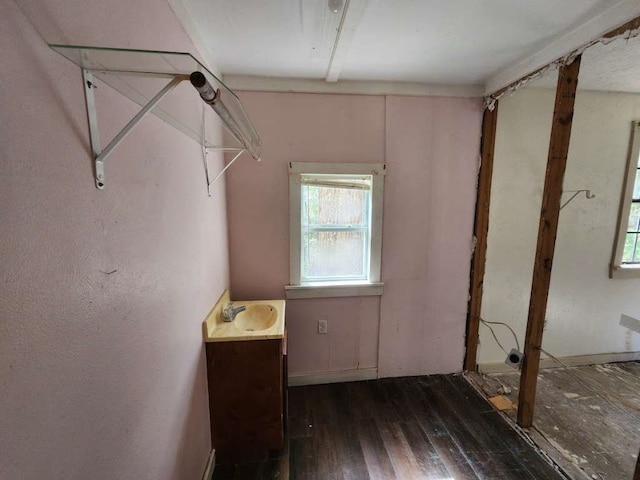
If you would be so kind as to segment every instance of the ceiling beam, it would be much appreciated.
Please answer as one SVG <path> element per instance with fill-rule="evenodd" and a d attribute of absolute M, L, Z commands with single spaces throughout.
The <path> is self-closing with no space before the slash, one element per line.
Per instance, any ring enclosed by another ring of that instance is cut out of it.
<path fill-rule="evenodd" d="M 479 85 L 444 85 L 410 82 L 342 80 L 335 82 L 327 82 L 321 79 L 310 79 L 232 75 L 224 75 L 223 80 L 226 85 L 233 90 L 307 93 L 382 95 L 429 96 L 464 97 L 482 97 L 483 87 Z"/>
<path fill-rule="evenodd" d="M 575 28 L 534 54 L 492 76 L 485 84 L 485 96 L 490 95 L 507 86 L 557 60 L 603 35 L 630 20 L 640 15 L 640 2 L 636 0 L 624 0 L 617 3 L 599 15 Z"/>
<path fill-rule="evenodd" d="M 351 42 L 353 38 L 364 13 L 368 0 L 346 0 L 344 7 L 343 14 L 338 30 L 332 54 L 329 63 L 325 80 L 328 82 L 336 82 L 339 78 L 341 72 L 346 60 Z"/>

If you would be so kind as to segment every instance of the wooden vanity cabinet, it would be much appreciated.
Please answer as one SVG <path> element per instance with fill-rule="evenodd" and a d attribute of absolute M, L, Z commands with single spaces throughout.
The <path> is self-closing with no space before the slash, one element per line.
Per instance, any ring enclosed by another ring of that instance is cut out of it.
<path fill-rule="evenodd" d="M 216 455 L 233 456 L 250 451 L 282 449 L 284 442 L 284 427 L 286 384 L 286 363 L 284 359 L 286 339 L 273 339 L 206 343 L 206 349 L 212 446 L 216 449 Z"/>

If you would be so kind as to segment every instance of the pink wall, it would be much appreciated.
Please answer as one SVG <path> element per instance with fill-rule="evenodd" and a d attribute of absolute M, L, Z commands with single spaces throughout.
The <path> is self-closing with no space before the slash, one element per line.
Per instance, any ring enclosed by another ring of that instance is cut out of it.
<path fill-rule="evenodd" d="M 232 296 L 237 299 L 284 298 L 284 285 L 289 284 L 289 250 L 288 239 L 289 225 L 288 176 L 287 163 L 291 161 L 384 162 L 384 97 L 345 95 L 290 94 L 241 92 L 241 98 L 263 141 L 263 161 L 259 164 L 245 159 L 237 162 L 227 172 L 229 233 Z M 372 367 L 377 364 L 379 297 L 358 298 L 298 300 L 288 302 L 286 318 L 289 335 L 289 374 L 335 371 Z M 330 333 L 321 336 L 316 333 L 317 319 L 328 319 Z"/>
<path fill-rule="evenodd" d="M 144 120 L 106 161 L 107 189 L 101 193 L 94 186 L 80 69 L 49 49 L 35 28 L 51 42 L 162 49 L 195 50 L 165 1 L 127 1 L 41 1 L 0 2 L 0 219 L 0 479 L 200 479 L 210 449 L 206 379 L 200 324 L 228 281 L 228 263 L 224 182 L 219 185 L 212 198 L 207 198 L 200 146 L 152 115 Z M 138 109 L 104 85 L 96 91 L 104 144 Z"/>
<path fill-rule="evenodd" d="M 385 185 L 382 280 L 386 283 L 383 297 L 316 299 L 288 301 L 287 312 L 290 375 L 320 373 L 378 367 L 381 376 L 409 375 L 460 371 L 462 366 L 477 163 L 481 116 L 480 99 L 432 98 L 241 92 L 241 97 L 263 140 L 263 162 L 238 161 L 229 171 L 227 199 L 229 220 L 231 283 L 233 298 L 284 298 L 283 286 L 289 283 L 288 210 L 288 162 L 387 162 L 388 168 Z M 316 324 L 319 319 L 329 320 L 329 335 L 317 335 Z"/>
<path fill-rule="evenodd" d="M 462 370 L 469 284 L 479 147 L 482 111 L 480 99 L 432 97 L 428 98 L 388 97 L 386 108 L 386 153 L 388 172 L 386 179 L 382 270 L 386 288 L 381 303 L 379 376 L 396 376 L 454 372 Z"/>

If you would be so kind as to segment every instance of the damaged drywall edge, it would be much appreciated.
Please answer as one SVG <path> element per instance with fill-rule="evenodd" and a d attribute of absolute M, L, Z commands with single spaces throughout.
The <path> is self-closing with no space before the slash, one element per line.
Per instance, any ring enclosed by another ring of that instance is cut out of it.
<path fill-rule="evenodd" d="M 612 37 L 604 36 L 590 42 L 528 75 L 525 76 L 495 93 L 484 98 L 484 108 L 493 111 L 498 100 L 506 96 L 512 96 L 519 90 L 528 86 L 533 82 L 558 69 L 562 66 L 569 65 L 580 55 L 591 46 L 598 44 L 607 45 L 619 39 L 629 40 L 640 35 L 640 27 L 634 29 L 630 29 L 617 35 Z"/>

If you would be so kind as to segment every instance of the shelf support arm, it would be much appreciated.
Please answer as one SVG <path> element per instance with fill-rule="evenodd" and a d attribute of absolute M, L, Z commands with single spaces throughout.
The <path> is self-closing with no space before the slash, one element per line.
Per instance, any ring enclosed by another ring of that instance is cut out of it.
<path fill-rule="evenodd" d="M 93 76 L 89 70 L 83 70 L 84 89 L 89 123 L 91 144 L 95 165 L 96 185 L 98 189 L 104 189 L 105 182 L 104 167 L 104 161 L 119 144 L 142 119 L 156 105 L 181 82 L 188 79 L 189 75 L 177 75 L 138 112 L 111 141 L 103 150 L 100 150 L 100 144 L 98 130 L 97 114 L 94 95 L 95 84 L 93 80 Z"/>
<path fill-rule="evenodd" d="M 97 159 L 101 151 L 97 115 L 94 92 L 93 92 L 96 87 L 91 71 L 82 69 L 85 101 L 89 126 L 91 150 L 94 161 L 94 172 L 97 188 L 104 189 L 104 166 L 102 161 L 98 162 Z"/>

